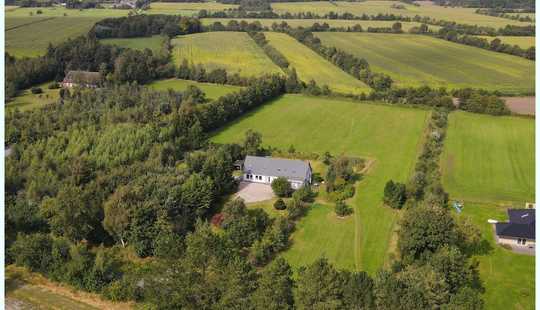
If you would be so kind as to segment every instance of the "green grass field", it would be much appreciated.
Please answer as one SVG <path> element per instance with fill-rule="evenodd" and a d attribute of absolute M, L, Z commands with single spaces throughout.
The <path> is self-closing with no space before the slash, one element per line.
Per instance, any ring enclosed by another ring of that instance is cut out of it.
<path fill-rule="evenodd" d="M 454 21 L 458 23 L 494 27 L 496 28 L 503 27 L 508 24 L 517 25 L 526 25 L 531 23 L 526 23 L 508 19 L 484 15 L 476 14 L 474 8 L 444 7 L 431 4 L 429 1 L 417 1 L 421 6 L 416 6 L 403 3 L 398 3 L 406 7 L 403 9 L 399 9 L 391 7 L 398 2 L 392 1 L 370 1 L 354 2 L 334 1 L 330 2 L 326 1 L 318 1 L 314 2 L 288 2 L 272 3 L 273 11 L 277 13 L 286 13 L 284 12 L 296 13 L 310 11 L 314 13 L 323 14 L 331 12 L 342 13 L 348 12 L 356 15 L 369 14 L 367 15 L 386 14 L 393 14 L 414 17 L 415 15 L 426 16 L 440 20 Z"/>
<path fill-rule="evenodd" d="M 237 32 L 210 32 L 181 36 L 177 37 L 171 42 L 174 47 L 172 53 L 174 61 L 178 66 L 184 58 L 196 64 L 202 63 L 206 69 L 224 68 L 230 73 L 238 73 L 243 76 L 258 76 L 268 73 L 282 73 L 281 69 L 277 66 L 269 59 L 261 48 L 251 39 L 247 33 Z"/>
<path fill-rule="evenodd" d="M 307 27 L 311 26 L 315 23 L 321 24 L 326 23 L 333 27 L 352 27 L 358 24 L 367 30 L 368 27 L 391 27 L 396 21 L 348 20 L 313 19 L 266 19 L 244 18 L 237 19 L 235 18 L 204 18 L 202 21 L 203 25 L 210 25 L 216 22 L 220 22 L 225 26 L 230 20 L 243 21 L 250 23 L 258 21 L 263 26 L 270 27 L 275 23 L 285 22 L 292 27 Z M 407 31 L 415 26 L 419 26 L 421 23 L 411 22 L 401 22 L 403 31 Z M 440 29 L 440 27 L 428 25 L 429 29 L 436 30 Z"/>
<path fill-rule="evenodd" d="M 148 11 L 149 14 L 159 14 L 182 15 L 197 15 L 199 11 L 204 9 L 209 12 L 221 11 L 229 9 L 237 8 L 239 5 L 216 3 L 218 2 L 180 2 L 176 3 L 172 2 L 154 2 L 150 4 L 150 8 Z"/>
<path fill-rule="evenodd" d="M 56 44 L 66 41 L 69 38 L 73 38 L 87 33 L 100 18 L 94 17 L 67 17 L 58 17 L 44 20 L 40 17 L 36 18 L 36 22 L 30 23 L 30 19 L 26 17 L 22 18 L 15 17 L 11 18 L 6 18 L 6 23 L 10 25 L 19 25 L 20 27 L 5 31 L 6 39 L 6 52 L 17 57 L 33 57 L 45 54 L 49 43 Z"/>
<path fill-rule="evenodd" d="M 483 297 L 485 304 L 485 309 L 498 309 L 505 310 L 510 309 L 531 310 L 535 308 L 535 257 L 514 253 L 496 244 L 494 238 L 492 225 L 486 222 L 489 219 L 493 219 L 507 221 L 506 207 L 501 207 L 491 204 L 482 204 L 466 203 L 463 212 L 458 216 L 464 216 L 469 217 L 476 226 L 481 230 L 483 239 L 487 241 L 491 249 L 487 254 L 474 256 L 479 262 L 480 279 L 482 280 L 485 291 Z M 522 204 L 517 207 L 523 207 Z"/>
<path fill-rule="evenodd" d="M 216 99 L 227 94 L 238 91 L 241 87 L 226 85 L 222 85 L 207 83 L 201 83 L 193 81 L 184 80 L 178 79 L 169 79 L 165 80 L 161 80 L 153 82 L 148 86 L 156 90 L 165 91 L 169 89 L 172 89 L 176 91 L 182 91 L 186 89 L 189 85 L 193 85 L 198 87 L 206 93 L 207 98 L 212 99 Z"/>
<path fill-rule="evenodd" d="M 316 34 L 322 41 L 324 45 L 333 46 L 347 51 L 367 60 L 374 71 L 387 73 L 396 81 L 398 86 L 416 86 L 427 85 L 435 87 L 446 87 L 450 89 L 468 87 L 504 91 L 510 93 L 533 93 L 535 84 L 534 76 L 535 72 L 535 62 L 519 57 L 468 46 L 426 36 L 403 34 L 345 33 L 320 32 Z"/>
<path fill-rule="evenodd" d="M 129 48 L 138 50 L 151 49 L 154 54 L 159 52 L 163 45 L 165 38 L 158 35 L 150 37 L 128 38 L 103 39 L 99 41 L 104 44 L 114 45 L 125 48 Z"/>
<path fill-rule="evenodd" d="M 515 117 L 495 117 L 464 112 L 452 112 L 449 118 L 448 132 L 442 157 L 443 183 L 451 197 L 472 201 L 533 202 L 535 186 L 535 155 L 534 134 L 535 128 L 534 119 Z"/>
<path fill-rule="evenodd" d="M 336 66 L 324 59 L 316 53 L 293 38 L 286 34 L 273 32 L 266 32 L 265 34 L 267 39 L 271 45 L 282 53 L 289 62 L 291 66 L 295 68 L 300 79 L 306 83 L 313 79 L 321 86 L 325 84 L 329 86 L 334 91 L 345 93 L 369 93 L 371 89 L 365 84 L 346 73 Z"/>
<path fill-rule="evenodd" d="M 325 255 L 339 267 L 366 270 L 373 274 L 389 260 L 390 245 L 398 213 L 381 205 L 384 186 L 389 179 L 404 181 L 408 179 L 416 161 L 421 139 L 429 114 L 426 110 L 396 107 L 376 104 L 366 104 L 349 101 L 309 97 L 298 95 L 286 95 L 281 98 L 254 111 L 219 132 L 211 140 L 222 143 L 242 140 L 247 129 L 253 129 L 262 133 L 264 144 L 286 149 L 292 144 L 297 151 L 322 153 L 328 151 L 335 155 L 340 154 L 376 159 L 375 163 L 368 174 L 357 184 L 357 192 L 351 203 L 355 210 L 355 214 L 348 219 L 335 222 L 328 210 L 323 206 L 318 206 L 299 222 L 299 229 L 295 234 L 292 247 L 284 254 L 295 268 L 310 263 L 314 258 Z"/>
<path fill-rule="evenodd" d="M 500 39 L 502 43 L 513 45 L 517 45 L 520 47 L 525 49 L 535 45 L 535 37 L 512 36 L 511 36 L 499 36 L 501 37 L 496 37 Z M 494 37 L 486 36 L 477 36 L 479 37 L 487 39 L 489 43 L 490 42 L 494 39 Z"/>
<path fill-rule="evenodd" d="M 5 105 L 6 112 L 8 112 L 17 109 L 21 111 L 27 111 L 43 107 L 48 104 L 54 103 L 58 100 L 59 96 L 59 89 L 48 89 L 47 86 L 51 83 L 44 83 L 36 86 L 42 88 L 43 92 L 42 94 L 32 94 L 29 88 L 20 92 L 17 97 L 14 98 Z"/>

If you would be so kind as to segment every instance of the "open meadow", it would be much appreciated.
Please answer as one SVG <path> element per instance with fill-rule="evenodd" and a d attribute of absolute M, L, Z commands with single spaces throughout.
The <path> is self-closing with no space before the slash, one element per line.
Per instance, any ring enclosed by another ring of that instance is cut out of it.
<path fill-rule="evenodd" d="M 325 32 L 320 32 L 315 35 L 320 38 L 324 45 L 337 47 L 366 59 L 374 71 L 384 72 L 392 77 L 398 86 L 419 86 L 426 85 L 434 87 L 445 87 L 449 89 L 464 88 L 481 88 L 510 93 L 534 93 L 534 86 L 535 62 L 519 57 L 468 46 L 426 36 L 403 34 L 345 33 Z"/>
<path fill-rule="evenodd" d="M 159 35 L 155 35 L 150 37 L 126 38 L 117 38 L 103 39 L 99 41 L 104 44 L 115 45 L 123 48 L 127 48 L 139 50 L 150 49 L 155 54 L 161 50 L 166 39 L 167 38 Z"/>
<path fill-rule="evenodd" d="M 148 11 L 149 14 L 159 14 L 180 15 L 193 16 L 198 14 L 200 10 L 205 10 L 209 12 L 223 11 L 229 9 L 233 9 L 238 7 L 238 5 L 230 4 L 224 4 L 216 2 L 152 2 Z"/>
<path fill-rule="evenodd" d="M 450 114 L 448 131 L 443 154 L 441 160 L 444 186 L 452 198 L 461 199 L 468 201 L 491 202 L 519 202 L 534 201 L 535 179 L 535 170 L 534 119 L 518 117 L 498 117 L 462 112 L 454 112 Z"/>
<path fill-rule="evenodd" d="M 64 16 L 51 18 L 35 18 L 35 22 L 30 18 L 7 18 L 6 22 L 13 29 L 5 31 L 6 39 L 5 48 L 8 53 L 17 57 L 33 57 L 42 55 L 46 53 L 49 43 L 56 44 L 61 43 L 67 40 L 87 33 L 100 18 L 98 17 L 65 17 Z"/>
<path fill-rule="evenodd" d="M 369 93 L 371 89 L 367 85 L 341 70 L 341 69 L 329 62 L 307 47 L 300 43 L 290 36 L 286 34 L 273 32 L 266 32 L 265 35 L 271 46 L 272 46 L 282 53 L 289 62 L 291 66 L 295 68 L 300 79 L 306 83 L 314 79 L 320 86 L 327 84 L 331 90 L 343 93 Z"/>
<path fill-rule="evenodd" d="M 171 41 L 173 48 L 172 55 L 176 65 L 180 65 L 183 59 L 187 59 L 190 63 L 201 64 L 208 70 L 219 68 L 225 69 L 230 73 L 238 73 L 242 76 L 259 76 L 268 73 L 282 73 L 281 69 L 277 66 L 269 59 L 261 48 L 251 39 L 247 33 L 239 32 L 210 32 L 208 33 L 203 33 L 187 35 L 177 37 Z"/>
<path fill-rule="evenodd" d="M 368 14 L 366 15 L 391 14 L 413 17 L 417 15 L 422 17 L 427 16 L 439 20 L 454 21 L 458 23 L 492 27 L 497 28 L 503 27 L 509 24 L 514 25 L 527 25 L 532 23 L 522 22 L 514 20 L 478 14 L 476 14 L 474 8 L 446 7 L 435 5 L 428 1 L 419 1 L 419 6 L 412 5 L 400 2 L 390 1 L 368 1 L 356 2 L 334 1 L 317 1 L 313 2 L 282 2 L 272 3 L 273 11 L 277 13 L 297 13 L 309 11 L 313 13 L 324 14 L 332 12 L 341 13 L 351 13 L 357 15 Z"/>
<path fill-rule="evenodd" d="M 382 196 L 385 183 L 391 179 L 403 182 L 409 179 L 420 147 L 420 142 L 430 111 L 375 104 L 366 104 L 342 100 L 320 98 L 297 95 L 286 95 L 258 109 L 216 133 L 212 140 L 219 143 L 236 142 L 243 140 L 245 131 L 252 129 L 261 133 L 263 137 L 263 144 L 285 149 L 294 144 L 296 151 L 322 153 L 328 151 L 335 155 L 341 154 L 374 159 L 376 163 L 357 185 L 357 192 L 350 202 L 356 213 L 346 220 L 335 220 L 332 206 L 329 210 L 323 205 L 318 205 L 299 221 L 297 232 L 293 235 L 293 245 L 284 255 L 295 268 L 312 262 L 315 258 L 323 255 L 340 267 L 367 271 L 373 274 L 388 261 L 391 241 L 398 216 L 398 212 L 382 206 Z"/>
<path fill-rule="evenodd" d="M 535 309 L 535 257 L 516 253 L 506 249 L 496 244 L 494 237 L 493 228 L 492 224 L 487 223 L 487 219 L 493 219 L 501 221 L 508 221 L 508 216 L 506 211 L 507 207 L 503 207 L 491 204 L 465 203 L 462 213 L 457 216 L 468 217 L 477 228 L 481 230 L 483 242 L 487 242 L 486 253 L 479 254 L 474 256 L 478 261 L 480 277 L 482 284 L 485 289 L 483 296 L 485 304 L 485 309 L 517 309 L 530 310 Z M 519 208 L 524 206 L 521 204 L 513 207 Z"/>
<path fill-rule="evenodd" d="M 172 89 L 176 91 L 184 91 L 187 87 L 191 85 L 196 86 L 202 90 L 206 95 L 207 98 L 213 100 L 230 93 L 235 92 L 241 89 L 241 87 L 234 86 L 228 85 L 223 85 L 208 83 L 202 83 L 188 80 L 174 79 L 167 79 L 153 82 L 148 86 L 151 88 L 160 91 L 165 91 L 169 89 Z"/>

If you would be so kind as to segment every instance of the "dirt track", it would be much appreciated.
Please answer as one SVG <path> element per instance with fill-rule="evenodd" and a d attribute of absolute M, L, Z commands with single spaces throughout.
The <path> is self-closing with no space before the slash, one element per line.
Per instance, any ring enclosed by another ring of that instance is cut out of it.
<path fill-rule="evenodd" d="M 525 115 L 535 115 L 535 97 L 502 97 L 501 99 L 505 100 L 507 106 L 513 113 Z"/>

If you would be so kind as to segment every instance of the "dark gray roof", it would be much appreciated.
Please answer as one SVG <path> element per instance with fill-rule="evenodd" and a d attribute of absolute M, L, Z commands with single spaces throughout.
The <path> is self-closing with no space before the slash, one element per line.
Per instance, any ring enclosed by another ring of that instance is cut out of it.
<path fill-rule="evenodd" d="M 518 238 L 525 238 L 535 240 L 535 209 L 509 209 L 508 212 L 509 218 L 509 222 L 496 223 L 496 233 L 498 236 L 502 236 Z"/>
<path fill-rule="evenodd" d="M 292 180 L 304 181 L 308 181 L 308 174 L 311 169 L 309 163 L 304 161 L 287 159 L 264 157 L 251 156 L 247 155 L 245 159 L 244 164 L 244 172 L 246 173 L 269 176 L 280 177 L 285 177 Z"/>
<path fill-rule="evenodd" d="M 101 80 L 101 75 L 99 72 L 83 71 L 69 71 L 66 75 L 63 81 L 63 82 L 68 83 L 87 84 L 94 85 L 98 84 Z"/>

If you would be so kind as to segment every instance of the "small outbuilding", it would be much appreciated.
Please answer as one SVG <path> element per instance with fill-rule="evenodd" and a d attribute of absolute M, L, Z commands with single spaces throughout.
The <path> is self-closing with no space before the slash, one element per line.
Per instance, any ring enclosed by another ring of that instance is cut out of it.
<path fill-rule="evenodd" d="M 69 71 L 62 82 L 62 87 L 66 88 L 70 88 L 78 86 L 79 87 L 96 88 L 100 85 L 102 81 L 102 77 L 99 72 L 83 71 Z"/>
<path fill-rule="evenodd" d="M 247 155 L 243 164 L 243 181 L 259 183 L 271 184 L 273 180 L 279 177 L 284 177 L 290 182 L 292 189 L 298 189 L 304 185 L 311 184 L 312 172 L 311 165 L 306 161 L 277 158 L 265 157 L 251 156 Z"/>
<path fill-rule="evenodd" d="M 508 209 L 509 222 L 499 222 L 495 224 L 495 229 L 498 243 L 510 245 L 514 247 L 522 247 L 535 248 L 535 209 Z"/>

